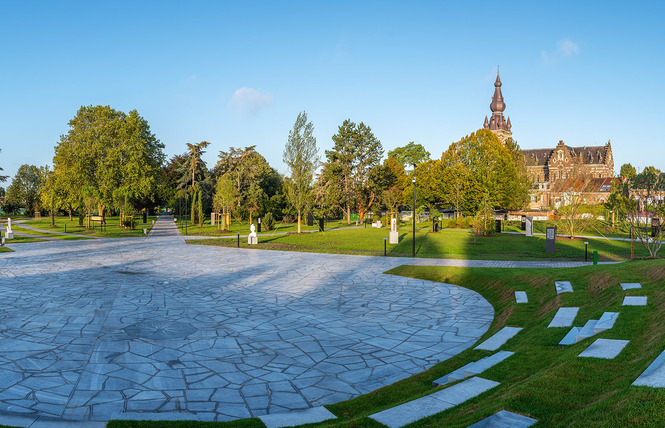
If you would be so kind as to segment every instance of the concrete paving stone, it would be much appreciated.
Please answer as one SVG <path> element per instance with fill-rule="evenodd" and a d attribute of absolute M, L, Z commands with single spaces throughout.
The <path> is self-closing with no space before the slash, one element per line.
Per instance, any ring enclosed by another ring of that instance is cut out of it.
<path fill-rule="evenodd" d="M 526 416 L 504 410 L 501 410 L 493 415 L 467 427 L 468 428 L 526 428 L 538 422 L 537 420 Z"/>
<path fill-rule="evenodd" d="M 665 388 L 665 351 L 663 351 L 632 384 L 636 386 L 645 386 L 657 388 Z"/>
<path fill-rule="evenodd" d="M 633 289 L 637 289 L 642 288 L 641 284 L 639 283 L 620 283 L 621 288 L 625 291 L 626 290 Z"/>
<path fill-rule="evenodd" d="M 527 295 L 525 291 L 515 291 L 515 295 L 516 303 L 528 303 L 528 299 Z"/>
<path fill-rule="evenodd" d="M 493 351 L 498 349 L 506 343 L 510 339 L 516 335 L 523 328 L 515 327 L 504 327 L 499 331 L 479 345 L 473 349 L 477 349 Z"/>
<path fill-rule="evenodd" d="M 598 334 L 602 332 L 612 328 L 616 321 L 619 315 L 619 312 L 605 312 L 594 326 L 594 334 Z"/>
<path fill-rule="evenodd" d="M 558 309 L 558 310 L 553 319 L 548 326 L 548 328 L 555 327 L 571 327 L 576 317 L 580 307 L 562 307 Z"/>
<path fill-rule="evenodd" d="M 555 281 L 555 286 L 557 294 L 559 294 L 567 292 L 573 292 L 572 284 L 568 281 Z"/>
<path fill-rule="evenodd" d="M 576 343 L 581 341 L 587 338 L 591 337 L 595 334 L 594 331 L 595 327 L 598 322 L 598 320 L 589 320 L 579 331 L 575 339 Z"/>
<path fill-rule="evenodd" d="M 10 384 L 0 390 L 0 410 L 12 399 L 35 401 L 32 389 L 9 383 L 52 370 L 73 389 L 64 413 L 85 422 L 122 409 L 126 399 L 146 391 L 174 393 L 200 389 L 215 390 L 208 401 L 218 404 L 214 410 L 200 413 L 221 418 L 249 416 L 246 403 L 230 393 L 256 383 L 292 382 L 313 406 L 347 399 L 417 373 L 472 346 L 488 329 L 495 315 L 492 306 L 477 293 L 457 286 L 385 275 L 385 271 L 406 263 L 394 258 L 255 251 L 231 248 L 186 245 L 169 217 L 159 219 L 148 238 L 27 243 L 2 257 L 0 273 L 1 312 L 0 381 Z M 455 266 L 544 267 L 547 263 L 434 260 L 408 262 Z M 283 387 L 255 397 L 273 400 L 272 409 L 287 408 L 281 404 L 299 405 L 293 391 Z M 40 392 L 62 395 L 66 386 L 47 383 L 32 384 Z M 164 396 L 166 411 L 154 413 L 161 420 L 177 413 L 174 400 Z M 99 392 L 109 393 L 108 401 L 85 406 Z M 301 386 L 296 382 L 311 378 L 313 383 Z M 361 369 L 372 369 L 370 377 Z M 231 410 L 223 410 L 225 400 Z M 354 358 L 339 362 L 346 355 Z"/>
<path fill-rule="evenodd" d="M 647 296 L 625 296 L 623 301 L 622 306 L 646 306 L 647 304 Z"/>
<path fill-rule="evenodd" d="M 581 329 L 580 327 L 572 327 L 571 329 L 564 337 L 559 343 L 559 345 L 571 345 L 575 343 L 576 343 L 576 339 Z"/>
<path fill-rule="evenodd" d="M 463 402 L 499 385 L 499 383 L 478 377 L 475 377 L 429 395 L 397 406 L 369 416 L 371 418 L 392 428 L 400 427 L 451 408 Z"/>
<path fill-rule="evenodd" d="M 277 428 L 294 426 L 322 422 L 327 420 L 336 419 L 336 416 L 323 407 L 316 407 L 305 410 L 278 414 L 270 414 L 259 417 L 260 420 L 265 424 L 267 428 Z"/>
<path fill-rule="evenodd" d="M 26 416 L 6 415 L 0 414 L 0 425 L 4 425 L 18 427 L 30 427 L 38 418 L 38 416 Z"/>
<path fill-rule="evenodd" d="M 628 340 L 604 339 L 598 339 L 593 343 L 578 356 L 581 357 L 587 357 L 607 359 L 611 359 L 615 358 L 628 343 Z"/>

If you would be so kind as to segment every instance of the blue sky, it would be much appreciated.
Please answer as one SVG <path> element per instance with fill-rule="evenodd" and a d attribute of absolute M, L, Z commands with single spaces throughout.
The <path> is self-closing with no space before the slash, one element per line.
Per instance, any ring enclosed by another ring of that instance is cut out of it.
<path fill-rule="evenodd" d="M 523 149 L 553 147 L 561 139 L 571 146 L 601 145 L 612 139 L 616 170 L 627 161 L 640 168 L 651 164 L 665 171 L 665 138 L 661 132 L 665 91 L 665 2 L 657 2 L 440 2 L 408 2 L 400 1 L 338 2 L 125 1 L 0 1 L 0 165 L 11 178 L 21 164 L 51 165 L 53 149 L 80 106 L 103 104 L 126 112 L 134 108 L 147 120 L 169 157 L 184 152 L 187 142 L 211 141 L 204 159 L 212 167 L 220 150 L 253 145 L 282 173 L 286 172 L 282 160 L 282 150 L 298 113 L 304 109 L 313 123 L 321 155 L 333 146 L 331 137 L 345 118 L 370 125 L 386 151 L 413 141 L 424 145 L 437 158 L 451 143 L 480 128 L 489 109 L 496 69 L 500 65 L 507 114 L 513 123 L 513 135 Z"/>

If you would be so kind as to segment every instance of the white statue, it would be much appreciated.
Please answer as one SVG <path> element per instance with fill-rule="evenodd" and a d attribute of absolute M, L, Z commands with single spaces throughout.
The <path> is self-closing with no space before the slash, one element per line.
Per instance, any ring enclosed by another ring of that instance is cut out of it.
<path fill-rule="evenodd" d="M 250 233 L 248 236 L 248 244 L 251 245 L 258 244 L 258 239 L 257 234 L 255 230 L 255 225 L 253 224 L 251 224 L 250 229 Z"/>
<path fill-rule="evenodd" d="M 11 228 L 11 218 L 8 218 L 8 222 L 5 234 L 6 239 L 12 239 L 14 238 L 12 229 Z"/>

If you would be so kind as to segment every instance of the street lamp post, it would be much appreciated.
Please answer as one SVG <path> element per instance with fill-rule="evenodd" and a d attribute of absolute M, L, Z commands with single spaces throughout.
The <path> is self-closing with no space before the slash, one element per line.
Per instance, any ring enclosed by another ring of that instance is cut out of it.
<path fill-rule="evenodd" d="M 415 243 L 416 221 L 416 180 L 415 176 L 416 170 L 416 165 L 414 162 L 413 167 L 413 176 L 412 180 L 413 186 L 413 228 L 412 251 L 412 257 L 415 257 L 415 250 L 416 246 Z"/>

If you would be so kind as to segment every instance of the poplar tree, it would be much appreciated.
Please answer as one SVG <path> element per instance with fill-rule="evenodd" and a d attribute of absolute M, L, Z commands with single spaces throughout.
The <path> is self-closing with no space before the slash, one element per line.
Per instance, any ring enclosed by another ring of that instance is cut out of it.
<path fill-rule="evenodd" d="M 314 126 L 312 123 L 307 121 L 307 113 L 304 111 L 299 113 L 292 130 L 289 133 L 288 139 L 283 154 L 283 161 L 287 165 L 290 179 L 285 182 L 287 200 L 297 212 L 298 224 L 298 233 L 301 233 L 301 220 L 302 214 L 312 197 L 312 184 L 313 176 L 318 164 L 318 149 L 316 145 L 316 139 L 313 134 Z"/>

